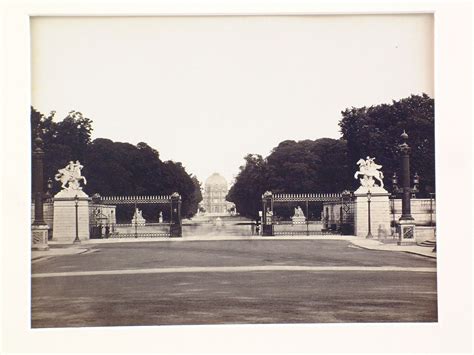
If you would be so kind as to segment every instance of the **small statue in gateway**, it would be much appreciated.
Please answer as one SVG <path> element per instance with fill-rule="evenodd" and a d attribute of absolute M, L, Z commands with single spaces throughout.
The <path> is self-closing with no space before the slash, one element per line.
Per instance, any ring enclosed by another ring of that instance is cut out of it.
<path fill-rule="evenodd" d="M 294 209 L 294 217 L 305 217 L 303 212 L 300 206 L 298 206 L 298 207 Z"/>
<path fill-rule="evenodd" d="M 291 217 L 293 224 L 304 223 L 306 222 L 306 219 L 304 214 L 303 211 L 299 205 L 298 207 L 294 209 L 294 215 Z"/>
<path fill-rule="evenodd" d="M 146 221 L 142 215 L 142 211 L 137 208 L 135 208 L 135 211 L 131 221 L 132 226 L 133 225 L 145 225 L 146 223 Z"/>
<path fill-rule="evenodd" d="M 67 190 L 82 190 L 82 187 L 80 187 L 79 181 L 82 180 L 86 186 L 87 182 L 85 177 L 81 175 L 81 171 L 83 167 L 77 159 L 76 162 L 70 161 L 68 165 L 64 169 L 59 169 L 57 174 L 55 176 L 55 180 L 61 182 L 61 188 Z"/>
<path fill-rule="evenodd" d="M 374 187 L 375 179 L 380 183 L 380 187 L 382 188 L 384 187 L 383 180 L 384 177 L 382 172 L 378 170 L 383 167 L 374 162 L 375 158 L 370 158 L 368 155 L 366 159 L 367 160 L 361 159 L 356 163 L 359 165 L 359 171 L 355 172 L 354 178 L 357 179 L 361 175 L 363 176 L 360 180 L 361 186 L 369 188 Z"/>

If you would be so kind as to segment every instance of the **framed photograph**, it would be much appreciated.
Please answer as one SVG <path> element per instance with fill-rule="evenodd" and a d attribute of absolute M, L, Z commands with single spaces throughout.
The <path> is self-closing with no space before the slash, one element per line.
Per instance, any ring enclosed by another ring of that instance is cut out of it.
<path fill-rule="evenodd" d="M 63 352 L 277 352 L 436 352 L 467 351 L 471 345 L 471 300 L 472 282 L 470 226 L 471 166 L 472 66 L 471 41 L 472 10 L 470 2 L 339 2 L 217 2 L 202 0 L 195 3 L 147 2 L 112 4 L 102 0 L 90 5 L 71 0 L 60 4 L 47 1 L 5 4 L 5 118 L 1 123 L 4 158 L 2 180 L 3 262 L 4 341 L 6 352 L 43 352 L 59 349 Z"/>

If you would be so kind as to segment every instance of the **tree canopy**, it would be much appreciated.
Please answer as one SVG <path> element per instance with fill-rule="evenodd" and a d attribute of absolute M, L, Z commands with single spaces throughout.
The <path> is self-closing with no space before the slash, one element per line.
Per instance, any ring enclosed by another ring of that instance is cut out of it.
<path fill-rule="evenodd" d="M 71 160 L 80 160 L 84 166 L 83 174 L 87 179 L 88 183 L 83 190 L 90 195 L 97 193 L 101 195 L 168 195 L 178 191 L 182 198 L 182 216 L 186 218 L 195 214 L 202 198 L 199 183 L 196 177 L 188 174 L 182 164 L 178 162 L 160 160 L 159 152 L 143 142 L 133 145 L 128 143 L 114 142 L 110 139 L 98 138 L 91 142 L 92 121 L 81 114 L 73 111 L 62 121 L 54 122 L 54 112 L 46 117 L 33 108 L 31 109 L 32 139 L 38 131 L 44 141 L 45 161 L 44 173 L 46 178 L 53 178 L 59 168 L 63 168 Z M 54 184 L 53 193 L 59 192 L 59 184 Z"/>
<path fill-rule="evenodd" d="M 382 165 L 387 186 L 391 188 L 391 177 L 395 171 L 400 177 L 400 154 L 397 146 L 402 143 L 401 134 L 405 129 L 409 137 L 408 142 L 411 148 L 411 174 L 419 173 L 420 178 L 420 189 L 421 195 L 435 191 L 435 152 L 434 129 L 434 100 L 424 93 L 423 95 L 415 95 L 387 104 L 382 104 L 374 106 L 357 108 L 353 107 L 342 111 L 342 118 L 339 124 L 343 139 L 347 141 L 350 167 L 354 167 L 358 160 L 367 156 L 376 157 L 376 162 Z"/>
<path fill-rule="evenodd" d="M 382 165 L 387 189 L 391 188 L 391 177 L 395 171 L 400 176 L 400 154 L 397 147 L 401 142 L 401 134 L 405 129 L 409 136 L 408 142 L 411 147 L 411 174 L 419 173 L 421 196 L 435 191 L 434 99 L 424 94 L 411 96 L 391 103 L 367 107 L 351 107 L 341 112 L 342 118 L 339 123 L 341 139 L 324 138 L 298 141 L 286 140 L 278 144 L 266 159 L 257 154 L 249 154 L 244 157 L 245 162 L 228 194 L 227 199 L 235 204 L 238 212 L 244 216 L 256 218 L 261 207 L 261 195 L 268 190 L 277 193 L 339 192 L 357 187 L 358 183 L 353 177 L 359 159 L 368 156 L 375 157 L 377 163 Z M 45 176 L 51 177 L 70 160 L 79 160 L 84 163 L 84 174 L 90 183 L 84 190 L 89 193 L 127 195 L 131 194 L 146 195 L 170 194 L 175 191 L 181 194 L 183 203 L 182 208 L 183 216 L 188 217 L 194 214 L 202 198 L 199 183 L 196 177 L 188 174 L 180 162 L 161 161 L 158 151 L 143 142 L 134 145 L 101 138 L 91 141 L 92 121 L 78 112 L 72 111 L 62 121 L 54 122 L 54 111 L 48 117 L 31 108 L 32 133 L 39 132 L 44 140 L 45 160 Z"/>
<path fill-rule="evenodd" d="M 228 194 L 228 199 L 235 203 L 239 213 L 254 219 L 261 208 L 261 194 L 267 190 L 287 193 L 340 192 L 357 188 L 359 182 L 352 177 L 357 168 L 357 161 L 368 156 L 375 157 L 377 163 L 382 165 L 385 176 L 384 182 L 391 191 L 391 177 L 395 171 L 400 177 L 400 153 L 398 147 L 402 142 L 400 135 L 405 129 L 409 136 L 408 142 L 411 147 L 411 175 L 418 173 L 420 177 L 420 197 L 434 191 L 435 183 L 434 123 L 434 100 L 424 94 L 411 96 L 391 103 L 359 108 L 353 107 L 342 111 L 342 118 L 339 123 L 342 136 L 339 140 L 326 138 L 298 141 L 287 140 L 282 142 L 265 158 L 255 154 L 247 155 L 234 184 Z"/>
<path fill-rule="evenodd" d="M 261 207 L 261 196 L 265 191 L 269 190 L 275 193 L 340 192 L 347 188 L 350 183 L 350 170 L 347 166 L 347 150 L 345 141 L 326 138 L 314 140 L 295 141 L 291 140 L 284 141 L 274 148 L 269 156 L 264 159 L 260 155 L 250 154 L 245 157 L 245 165 L 240 167 L 240 171 L 227 197 L 228 200 L 234 202 L 239 213 L 247 217 L 256 218 Z"/>

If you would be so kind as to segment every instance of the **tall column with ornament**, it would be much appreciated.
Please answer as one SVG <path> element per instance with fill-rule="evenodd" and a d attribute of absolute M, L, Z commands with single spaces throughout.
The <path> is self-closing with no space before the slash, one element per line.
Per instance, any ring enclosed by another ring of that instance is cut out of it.
<path fill-rule="evenodd" d="M 402 185 L 403 194 L 402 197 L 402 214 L 399 220 L 398 228 L 399 238 L 398 244 L 403 245 L 416 244 L 415 235 L 415 226 L 414 219 L 411 214 L 411 201 L 412 189 L 410 185 L 410 153 L 411 149 L 408 144 L 408 134 L 404 131 L 401 136 L 404 142 L 398 146 L 401 154 L 401 163 Z"/>
<path fill-rule="evenodd" d="M 91 199 L 82 189 L 80 185 L 80 181 L 87 183 L 85 177 L 81 175 L 82 166 L 79 161 L 74 162 L 70 161 L 68 165 L 64 168 L 58 170 L 54 180 L 61 182 L 61 191 L 57 193 L 54 197 L 53 232 L 53 240 L 65 243 L 79 243 L 82 241 L 90 239 L 89 208 Z"/>
<path fill-rule="evenodd" d="M 375 159 L 368 156 L 365 160 L 361 158 L 357 163 L 360 169 L 355 173 L 354 177 L 359 179 L 361 185 L 354 193 L 355 200 L 354 209 L 354 235 L 361 237 L 379 239 L 387 237 L 390 233 L 390 212 L 389 193 L 384 188 L 383 180 L 384 176 L 380 170 L 382 166 L 375 163 Z"/>
<path fill-rule="evenodd" d="M 43 184 L 43 163 L 44 153 L 42 148 L 43 142 L 41 138 L 36 137 L 34 141 L 34 147 L 32 155 L 32 184 L 34 203 L 34 220 L 32 224 L 32 249 L 37 250 L 49 250 L 48 241 L 48 234 L 49 226 L 44 222 L 43 203 L 44 199 Z"/>

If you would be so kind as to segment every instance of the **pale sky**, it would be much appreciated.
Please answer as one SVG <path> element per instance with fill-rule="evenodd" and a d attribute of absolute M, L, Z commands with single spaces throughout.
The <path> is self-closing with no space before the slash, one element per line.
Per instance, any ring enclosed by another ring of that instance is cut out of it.
<path fill-rule="evenodd" d="M 80 111 L 93 121 L 93 139 L 98 137 L 135 144 L 143 141 L 159 151 L 161 159 L 179 161 L 202 182 L 214 172 L 220 172 L 230 183 L 237 174 L 247 152 L 266 155 L 283 140 L 295 140 L 340 137 L 338 123 L 345 108 L 381 104 L 423 92 L 434 98 L 433 59 L 433 19 L 431 15 L 414 15 L 347 16 L 123 17 L 44 17 L 32 19 L 32 105 L 44 115 L 55 109 L 60 120 L 71 110 Z"/>

